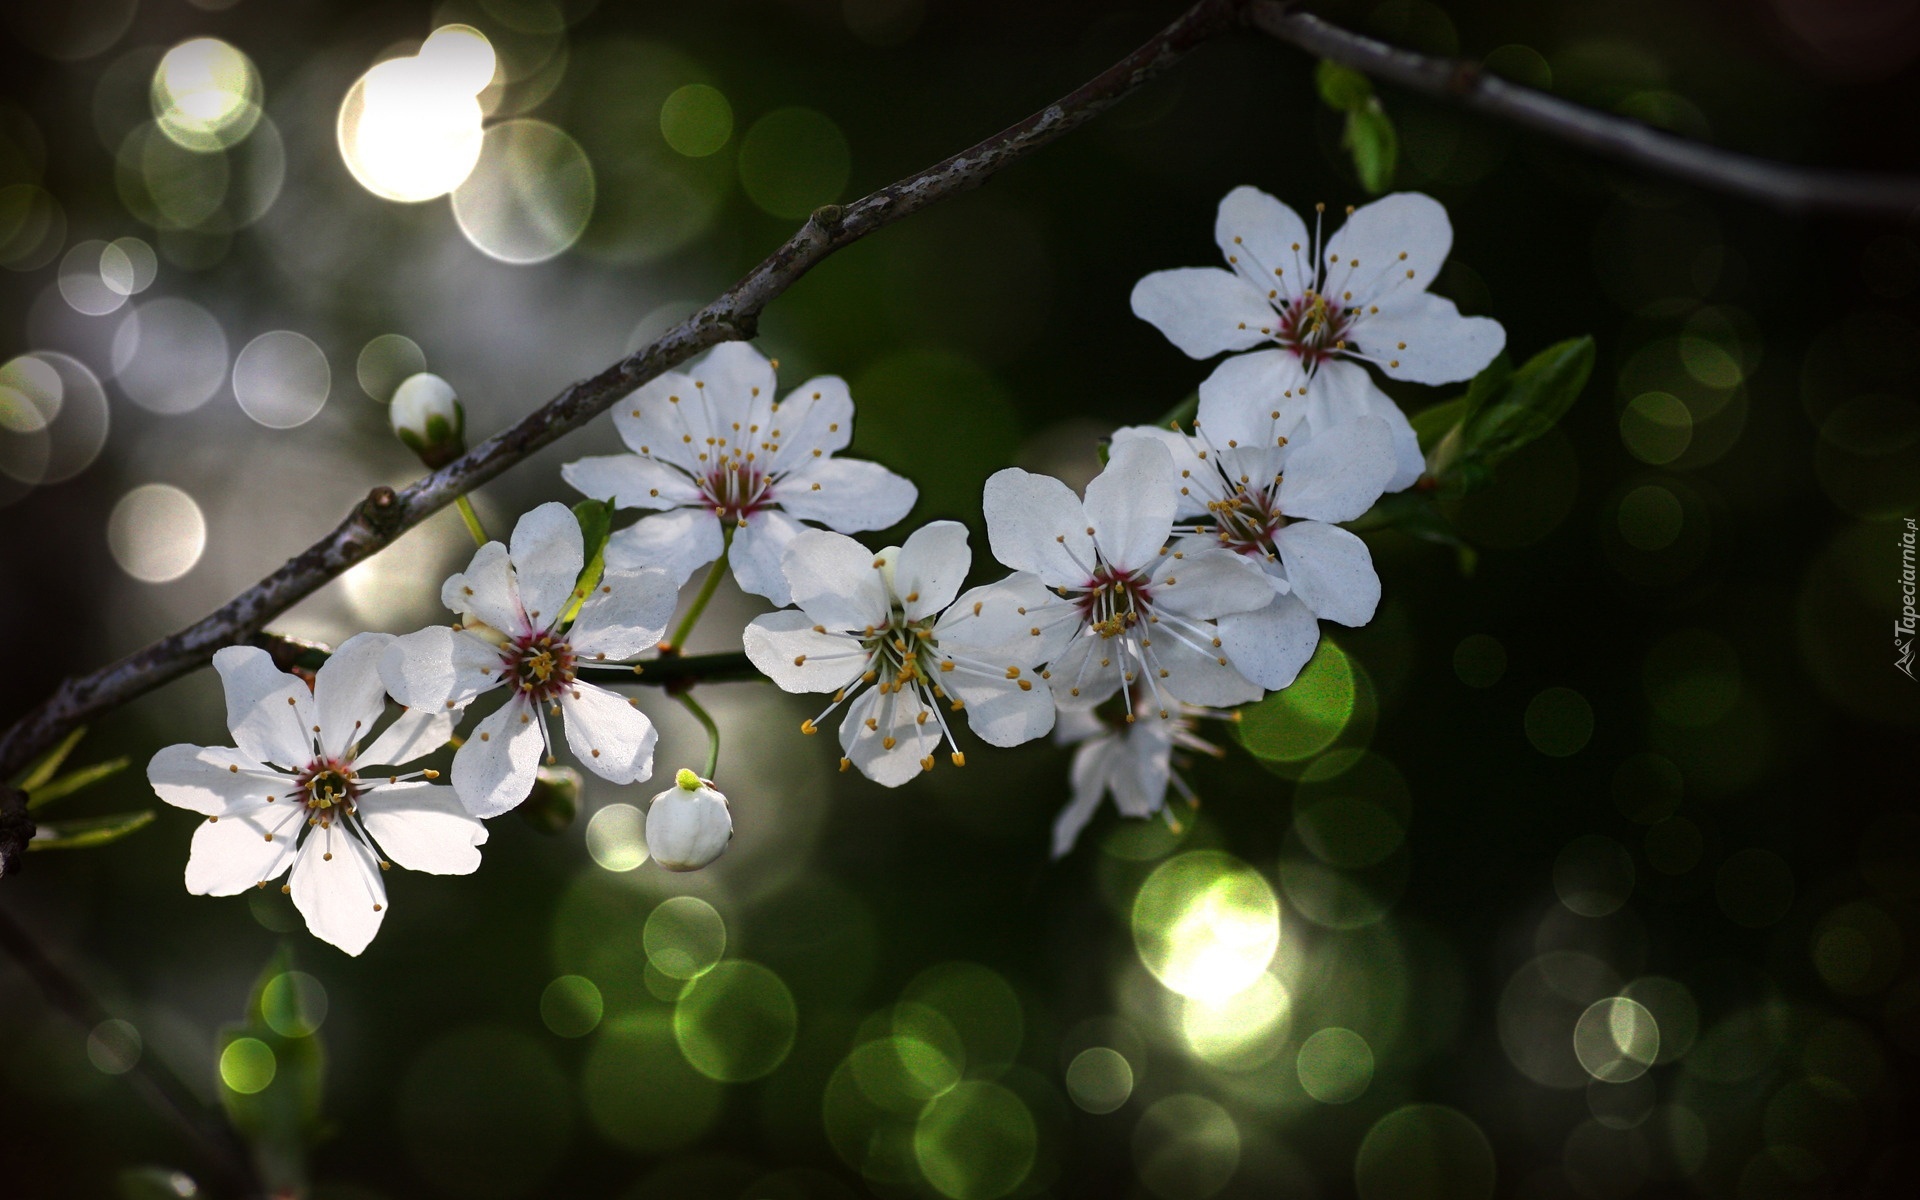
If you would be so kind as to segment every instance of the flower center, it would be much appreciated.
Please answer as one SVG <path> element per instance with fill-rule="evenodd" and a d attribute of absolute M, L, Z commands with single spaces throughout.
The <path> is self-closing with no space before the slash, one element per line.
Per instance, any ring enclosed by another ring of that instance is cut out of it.
<path fill-rule="evenodd" d="M 861 647 L 869 656 L 869 667 L 884 690 L 899 691 L 916 682 L 932 683 L 936 675 L 935 658 L 936 643 L 931 620 L 914 623 L 907 622 L 903 610 L 896 605 L 888 625 L 861 639 Z"/>
<path fill-rule="evenodd" d="M 517 638 L 503 649 L 503 662 L 509 677 L 521 691 L 536 700 L 544 700 L 566 689 L 575 679 L 575 655 L 566 641 L 557 639 L 549 632 Z"/>
<path fill-rule="evenodd" d="M 1126 632 L 1139 623 L 1150 599 L 1145 573 L 1123 571 L 1102 562 L 1076 602 L 1084 622 L 1104 639 L 1110 639 Z"/>
<path fill-rule="evenodd" d="M 320 759 L 310 764 L 298 781 L 303 794 L 302 801 L 309 811 L 309 821 L 329 826 L 336 816 L 343 817 L 354 812 L 359 791 L 356 775 L 348 765 L 333 759 Z"/>
<path fill-rule="evenodd" d="M 1354 312 L 1317 291 L 1310 289 L 1289 302 L 1282 310 L 1273 336 L 1275 340 L 1295 354 L 1305 366 L 1311 367 L 1331 357 L 1337 351 L 1345 349 Z"/>
<path fill-rule="evenodd" d="M 772 505 L 772 479 L 756 465 L 735 456 L 727 456 L 701 480 L 700 484 L 706 504 L 717 516 L 740 523 L 747 517 Z"/>
<path fill-rule="evenodd" d="M 1243 484 L 1225 499 L 1208 502 L 1207 506 L 1214 520 L 1216 534 L 1223 547 L 1243 554 L 1264 556 L 1269 553 L 1273 535 L 1289 521 L 1275 506 L 1272 488 L 1247 489 Z"/>

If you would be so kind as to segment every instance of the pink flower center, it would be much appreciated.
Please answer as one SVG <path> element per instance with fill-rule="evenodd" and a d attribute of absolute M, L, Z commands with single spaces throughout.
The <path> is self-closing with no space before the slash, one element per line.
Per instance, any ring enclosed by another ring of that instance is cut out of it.
<path fill-rule="evenodd" d="M 555 638 L 550 632 L 519 636 L 502 648 L 503 674 L 532 700 L 541 701 L 556 696 L 571 685 L 575 677 L 576 656 L 566 641 Z"/>
<path fill-rule="evenodd" d="M 1246 555 L 1265 556 L 1271 553 L 1273 535 L 1288 523 L 1288 519 L 1276 508 L 1273 488 L 1249 488 L 1242 486 L 1226 499 L 1209 501 L 1207 506 L 1214 520 L 1214 531 L 1223 547 Z"/>
<path fill-rule="evenodd" d="M 1344 349 L 1354 312 L 1318 292 L 1310 290 L 1288 302 L 1281 310 L 1273 336 L 1278 343 L 1295 354 L 1304 366 L 1311 367 L 1331 357 L 1336 351 Z"/>
<path fill-rule="evenodd" d="M 309 811 L 309 823 L 329 827 L 337 817 L 342 818 L 354 812 L 360 791 L 355 773 L 347 763 L 328 757 L 311 762 L 298 779 L 299 799 Z"/>
<path fill-rule="evenodd" d="M 1139 623 L 1151 599 L 1145 574 L 1138 571 L 1123 571 L 1108 564 L 1101 563 L 1076 600 L 1083 621 L 1105 640 L 1124 634 Z"/>
<path fill-rule="evenodd" d="M 699 481 L 705 504 L 720 518 L 740 523 L 754 513 L 771 506 L 774 502 L 771 478 L 757 466 L 734 457 L 728 457 Z"/>

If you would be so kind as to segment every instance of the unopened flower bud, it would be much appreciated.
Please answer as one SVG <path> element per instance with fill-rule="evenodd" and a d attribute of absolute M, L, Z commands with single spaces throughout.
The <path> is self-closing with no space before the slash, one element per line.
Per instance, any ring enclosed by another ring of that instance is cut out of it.
<path fill-rule="evenodd" d="M 390 403 L 390 421 L 396 436 L 416 454 L 427 467 L 437 470 L 465 452 L 463 410 L 452 387 L 444 379 L 429 373 L 418 373 L 403 381 L 395 391 Z"/>
<path fill-rule="evenodd" d="M 524 821 L 541 833 L 556 834 L 562 832 L 571 825 L 577 815 L 583 778 L 573 768 L 541 766 L 538 770 L 534 784 L 527 798 L 516 810 Z"/>
<path fill-rule="evenodd" d="M 675 786 L 655 796 L 647 813 L 645 835 L 650 857 L 667 869 L 675 871 L 699 870 L 719 857 L 725 850 L 732 835 L 731 815 L 724 796 L 690 770 L 681 769 L 676 776 Z"/>

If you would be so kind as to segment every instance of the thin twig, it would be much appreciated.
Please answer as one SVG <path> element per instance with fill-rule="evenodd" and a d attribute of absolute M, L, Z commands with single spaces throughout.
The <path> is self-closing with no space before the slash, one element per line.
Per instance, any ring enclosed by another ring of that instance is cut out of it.
<path fill-rule="evenodd" d="M 1085 123 L 1164 71 L 1197 45 L 1234 24 L 1239 0 L 1201 0 L 1146 44 L 1069 95 L 974 146 L 845 206 L 828 205 L 724 294 L 635 353 L 589 379 L 575 383 L 513 427 L 491 438 L 441 469 L 399 491 L 379 486 L 331 533 L 201 621 L 87 675 L 70 678 L 0 738 L 0 776 L 9 773 L 82 720 L 117 706 L 206 663 L 217 649 L 249 639 L 270 620 L 464 494 L 596 416 L 634 389 L 719 342 L 753 337 L 761 310 L 828 255 L 948 196 L 978 187 L 1005 167 Z"/>
<path fill-rule="evenodd" d="M 1769 161 L 1682 138 L 1616 115 L 1601 112 L 1489 75 L 1475 62 L 1424 55 L 1394 47 L 1329 23 L 1279 0 L 1258 0 L 1246 9 L 1246 22 L 1280 41 L 1374 77 L 1551 135 L 1595 153 L 1714 190 L 1739 196 L 1791 213 L 1826 213 L 1906 219 L 1920 210 L 1920 177 L 1806 167 Z"/>
<path fill-rule="evenodd" d="M 126 1075 L 145 1101 L 195 1145 L 205 1160 L 223 1174 L 227 1187 L 248 1198 L 267 1194 L 250 1154 L 229 1125 L 209 1113 L 175 1077 L 147 1065 L 151 1055 L 142 1055 Z M 0 945 L 35 982 L 49 1001 L 87 1033 L 112 1016 L 85 984 L 45 952 L 33 936 L 5 906 L 0 906 Z"/>

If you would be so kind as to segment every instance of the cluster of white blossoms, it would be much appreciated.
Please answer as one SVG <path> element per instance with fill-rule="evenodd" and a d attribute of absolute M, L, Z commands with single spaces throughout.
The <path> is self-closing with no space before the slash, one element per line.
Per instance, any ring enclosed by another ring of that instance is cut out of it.
<path fill-rule="evenodd" d="M 186 872 L 190 891 L 230 895 L 293 871 L 285 887 L 317 936 L 357 954 L 376 932 L 387 903 L 381 873 L 392 862 L 436 874 L 474 871 L 489 819 L 522 804 L 561 741 L 585 769 L 618 786 L 651 778 L 657 732 L 632 700 L 592 681 L 663 646 L 682 585 L 713 564 L 675 640 L 693 625 L 724 568 L 743 590 L 781 606 L 747 625 L 742 644 L 751 663 L 786 691 L 832 696 L 802 733 L 836 720 L 842 767 L 897 787 L 946 758 L 964 766 L 957 716 L 985 743 L 1006 748 L 1048 735 L 1075 747 L 1071 800 L 1054 828 L 1053 854 L 1065 854 L 1106 795 L 1129 817 L 1164 813 L 1169 786 L 1194 799 L 1174 768 L 1184 751 L 1215 753 L 1194 722 L 1290 685 L 1316 650 L 1320 619 L 1355 627 L 1371 620 L 1382 591 L 1365 543 L 1340 526 L 1420 477 L 1423 461 L 1409 421 L 1362 363 L 1400 380 L 1437 384 L 1470 379 L 1502 349 L 1502 328 L 1426 293 L 1452 241 L 1444 210 L 1424 195 L 1395 194 L 1359 210 L 1324 245 L 1285 204 L 1244 186 L 1222 200 L 1215 235 L 1230 268 L 1156 271 L 1133 289 L 1133 310 L 1196 359 L 1236 350 L 1206 378 L 1191 428 L 1122 428 L 1083 497 L 1056 479 L 1008 468 L 987 480 L 982 505 L 991 553 L 1010 574 L 962 593 L 974 562 L 965 525 L 938 520 L 877 551 L 845 535 L 897 525 L 918 498 L 911 482 L 874 463 L 836 457 L 852 440 L 853 401 L 842 379 L 816 377 L 776 400 L 775 362 L 736 342 L 641 387 L 614 412 L 628 452 L 567 463 L 562 478 L 592 499 L 649 514 L 610 535 L 595 558 L 573 511 L 552 502 L 524 514 L 507 544 L 487 542 L 440 593 L 458 621 L 400 636 L 366 633 L 346 641 L 309 682 L 277 670 L 263 650 L 228 648 L 214 658 L 226 688 L 234 748 L 171 746 L 154 757 L 148 775 L 161 798 L 205 815 Z M 723 853 L 734 827 L 714 781 L 683 769 L 651 805 L 646 827 L 653 858 L 671 870 L 697 869 Z M 395 426 L 428 463 L 463 453 L 461 410 L 447 385 L 431 379 Z M 389 773 L 446 745 L 476 700 L 505 692 L 458 745 L 447 788 L 433 771 Z M 371 743 L 390 696 L 402 711 Z"/>

